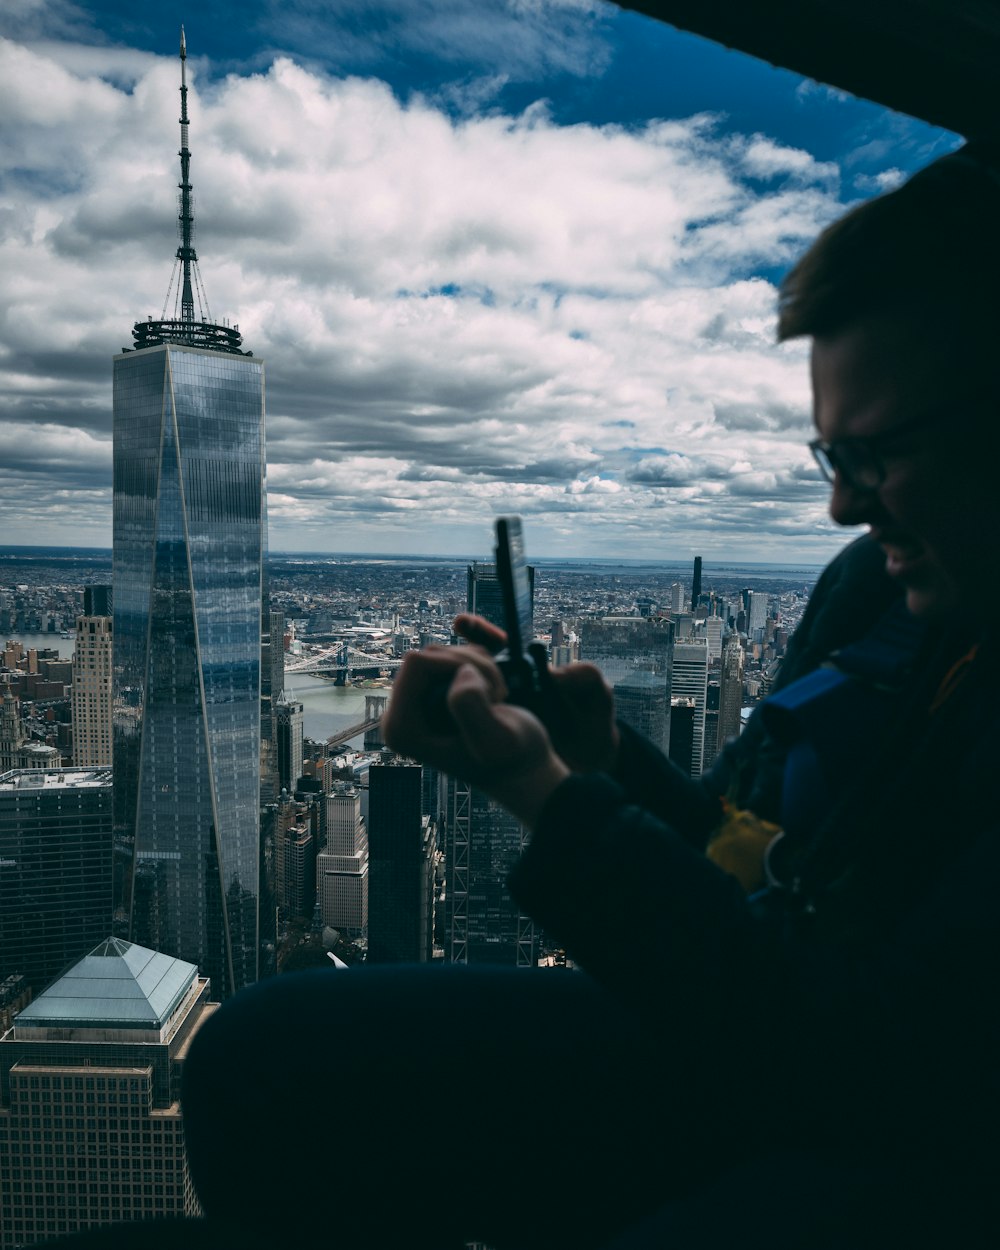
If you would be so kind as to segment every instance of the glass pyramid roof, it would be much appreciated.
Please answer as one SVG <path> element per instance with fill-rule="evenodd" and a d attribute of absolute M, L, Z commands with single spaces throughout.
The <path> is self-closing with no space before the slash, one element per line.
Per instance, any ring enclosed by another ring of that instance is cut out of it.
<path fill-rule="evenodd" d="M 16 1025 L 34 1028 L 65 1027 L 142 1029 L 161 1030 L 198 976 L 197 965 L 115 938 L 108 938 L 59 977 L 17 1016 Z"/>

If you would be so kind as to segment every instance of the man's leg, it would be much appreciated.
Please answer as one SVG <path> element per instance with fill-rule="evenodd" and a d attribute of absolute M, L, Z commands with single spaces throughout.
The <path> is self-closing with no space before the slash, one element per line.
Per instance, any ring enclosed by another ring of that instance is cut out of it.
<path fill-rule="evenodd" d="M 281 976 L 242 991 L 219 1009 L 194 1038 L 184 1074 L 184 1113 L 189 1155 L 197 1192 L 209 1217 L 324 1238 L 324 1245 L 438 1247 L 476 1239 L 517 1249 L 595 1246 L 662 1202 L 704 1164 L 706 1144 L 690 1113 L 672 1107 L 661 1091 L 679 1082 L 661 1045 L 644 1038 L 620 1005 L 582 973 L 473 967 L 387 966 Z"/>

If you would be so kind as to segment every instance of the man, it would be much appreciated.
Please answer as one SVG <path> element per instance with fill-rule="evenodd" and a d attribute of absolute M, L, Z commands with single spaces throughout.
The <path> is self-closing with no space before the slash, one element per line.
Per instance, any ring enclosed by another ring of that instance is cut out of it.
<path fill-rule="evenodd" d="M 578 1057 L 568 1084 L 537 1079 L 538 1064 L 515 1060 L 508 1099 L 475 1074 L 511 1048 L 486 1049 L 465 1072 L 507 1153 L 519 1129 L 578 1180 L 571 1198 L 556 1191 L 543 1220 L 528 1224 L 498 1147 L 491 1187 L 480 1188 L 454 1231 L 511 1246 L 603 1245 L 634 1223 L 622 1245 L 864 1247 L 998 1244 L 1000 1220 L 992 1195 L 1000 1098 L 996 1069 L 1000 1022 L 992 988 L 1000 945 L 1000 837 L 991 782 L 999 743 L 1000 669 L 995 654 L 994 461 L 998 436 L 992 359 L 998 316 L 1000 178 L 968 148 L 933 164 L 900 189 L 858 208 L 823 234 L 781 287 L 780 336 L 811 335 L 816 459 L 833 484 L 831 515 L 842 524 L 865 524 L 909 610 L 874 632 L 860 662 L 818 690 L 795 683 L 769 709 L 766 724 L 786 755 L 780 816 L 787 837 L 768 893 L 750 898 L 701 852 L 708 823 L 703 794 L 673 781 L 651 797 L 619 756 L 611 698 L 586 666 L 559 673 L 559 695 L 574 712 L 553 735 L 530 712 L 504 703 L 504 682 L 486 647 L 429 649 L 406 660 L 382 729 L 389 746 L 470 780 L 507 806 L 534 832 L 509 884 L 520 904 L 591 975 L 550 981 L 521 972 L 490 984 L 497 1030 L 535 1038 L 547 1054 Z M 445 1037 L 468 1005 L 477 1038 L 489 1019 L 473 968 L 461 985 L 429 987 Z M 367 971 L 322 994 L 354 1023 L 375 1011 Z M 307 1020 L 307 990 L 285 990 L 282 1019 Z M 191 1067 L 207 1082 L 210 1050 L 194 1044 Z M 208 1171 L 192 1154 L 195 1179 Z"/>

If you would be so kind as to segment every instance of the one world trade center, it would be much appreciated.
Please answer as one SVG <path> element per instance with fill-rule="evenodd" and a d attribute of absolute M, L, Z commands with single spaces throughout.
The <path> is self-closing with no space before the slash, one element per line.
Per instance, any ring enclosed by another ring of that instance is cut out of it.
<path fill-rule="evenodd" d="M 263 363 L 244 351 L 238 328 L 212 322 L 204 298 L 194 249 L 184 39 L 181 34 L 181 167 L 179 230 L 174 315 L 135 323 L 132 346 L 114 359 L 114 814 L 118 876 L 118 925 L 133 941 L 194 963 L 211 978 L 216 995 L 227 996 L 257 978 L 258 950 L 261 616 L 266 533 Z"/>

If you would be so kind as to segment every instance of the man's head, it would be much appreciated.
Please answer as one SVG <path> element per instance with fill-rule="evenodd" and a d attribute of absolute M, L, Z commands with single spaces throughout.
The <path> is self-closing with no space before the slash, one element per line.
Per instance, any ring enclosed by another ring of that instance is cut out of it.
<path fill-rule="evenodd" d="M 1000 169 L 982 163 L 969 148 L 929 165 L 900 189 L 857 207 L 823 233 L 782 284 L 778 337 L 813 336 L 812 371 L 817 458 L 834 483 L 830 514 L 841 525 L 866 524 L 887 554 L 887 571 L 905 587 L 909 608 L 920 615 L 943 617 L 980 602 L 993 560 L 1000 393 L 993 364 L 1000 338 Z"/>

